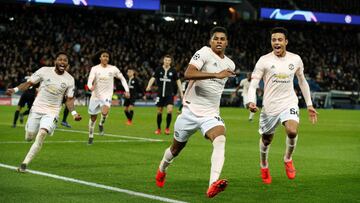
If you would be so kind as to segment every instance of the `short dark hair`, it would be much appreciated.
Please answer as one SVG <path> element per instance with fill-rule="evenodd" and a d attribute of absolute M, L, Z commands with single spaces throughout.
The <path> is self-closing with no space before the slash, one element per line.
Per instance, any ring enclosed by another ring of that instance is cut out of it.
<path fill-rule="evenodd" d="M 58 58 L 60 54 L 61 55 L 65 55 L 68 59 L 69 58 L 68 54 L 64 51 L 60 51 L 55 54 L 55 58 Z"/>
<path fill-rule="evenodd" d="M 226 28 L 219 26 L 215 26 L 217 27 L 213 27 L 210 32 L 210 38 L 212 38 L 212 36 L 213 36 L 215 32 L 220 32 L 225 34 L 227 38 L 227 32 Z"/>
<path fill-rule="evenodd" d="M 100 63 L 100 57 L 103 53 L 107 53 L 109 56 L 109 63 L 111 63 L 111 55 L 110 51 L 109 51 L 105 49 L 102 49 L 100 50 L 93 55 L 92 59 L 93 65 L 101 64 Z"/>
<path fill-rule="evenodd" d="M 288 30 L 286 28 L 282 27 L 274 27 L 270 32 L 271 35 L 275 33 L 280 33 L 284 34 L 286 40 L 288 37 Z"/>
<path fill-rule="evenodd" d="M 175 62 L 174 61 L 174 57 L 173 59 L 172 55 L 168 54 L 165 54 L 161 59 L 161 64 L 163 62 L 164 58 L 170 58 L 171 59 L 171 63 Z"/>

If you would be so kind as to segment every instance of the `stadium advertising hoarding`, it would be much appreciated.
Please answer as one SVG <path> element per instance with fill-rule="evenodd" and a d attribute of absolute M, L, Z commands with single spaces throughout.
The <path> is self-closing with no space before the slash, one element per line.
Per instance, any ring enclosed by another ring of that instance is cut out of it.
<path fill-rule="evenodd" d="M 260 17 L 264 19 L 278 20 L 297 21 L 311 22 L 320 23 L 337 23 L 341 24 L 360 25 L 360 15 L 340 14 L 329 13 L 317 12 L 298 10 L 290 10 L 275 8 L 261 8 Z"/>
<path fill-rule="evenodd" d="M 98 7 L 104 7 L 119 8 L 130 9 L 151 10 L 159 10 L 160 8 L 160 0 L 16 0 L 19 2 L 42 3 L 41 4 L 63 4 L 69 5 L 87 7 L 85 6 Z"/>

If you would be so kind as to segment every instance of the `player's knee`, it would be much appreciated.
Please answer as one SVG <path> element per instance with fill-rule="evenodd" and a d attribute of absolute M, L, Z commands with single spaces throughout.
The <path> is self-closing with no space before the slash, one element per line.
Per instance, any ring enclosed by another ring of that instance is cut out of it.
<path fill-rule="evenodd" d="M 187 142 L 179 144 L 173 145 L 171 146 L 170 149 L 171 152 L 174 157 L 178 156 L 182 149 L 185 147 L 186 143 Z"/>
<path fill-rule="evenodd" d="M 267 146 L 271 144 L 273 136 L 271 135 L 262 135 L 262 141 L 265 146 Z"/>
<path fill-rule="evenodd" d="M 296 137 L 297 135 L 297 130 L 292 128 L 288 128 L 290 129 L 286 129 L 288 137 L 291 138 L 291 139 Z"/>
<path fill-rule="evenodd" d="M 33 140 L 36 134 L 36 132 L 32 132 L 26 131 L 25 136 L 25 140 L 29 142 Z"/>

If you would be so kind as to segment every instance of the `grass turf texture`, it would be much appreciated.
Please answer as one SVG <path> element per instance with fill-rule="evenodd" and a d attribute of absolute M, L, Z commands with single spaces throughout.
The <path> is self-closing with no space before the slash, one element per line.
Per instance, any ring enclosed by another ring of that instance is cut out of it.
<path fill-rule="evenodd" d="M 259 137 L 257 131 L 259 114 L 256 115 L 254 122 L 248 122 L 248 112 L 239 108 L 221 108 L 222 117 L 226 123 L 227 130 L 226 159 L 221 177 L 229 179 L 229 186 L 225 191 L 214 198 L 210 202 L 359 202 L 360 180 L 360 111 L 340 110 L 320 110 L 319 121 L 317 125 L 310 125 L 305 110 L 301 110 L 301 121 L 297 148 L 293 157 L 297 173 L 296 180 L 287 180 L 283 164 L 283 156 L 285 149 L 285 132 L 283 126 L 277 129 L 269 154 L 270 169 L 273 180 L 271 185 L 263 185 L 260 178 L 258 145 Z M 134 191 L 189 202 L 209 202 L 205 195 L 208 185 L 212 144 L 197 133 L 190 138 L 187 146 L 170 167 L 164 188 L 157 188 L 154 179 L 157 168 L 165 149 L 171 144 L 172 136 L 152 134 L 156 128 L 156 111 L 154 107 L 136 107 L 133 126 L 126 126 L 123 108 L 113 106 L 105 125 L 105 133 L 165 140 L 161 142 L 141 142 L 126 138 L 95 135 L 94 145 L 87 145 L 87 134 L 61 131 L 56 131 L 53 137 L 47 137 L 45 141 L 59 141 L 76 140 L 85 142 L 67 143 L 45 143 L 42 149 L 29 166 L 30 169 Z M 0 168 L 0 202 L 160 202 L 158 201 L 93 187 L 76 184 L 28 173 L 20 174 L 11 169 Z M 32 143 L 4 143 L 4 142 L 24 140 L 24 127 L 11 128 L 15 107 L 0 106 L 0 163 L 14 166 L 18 166 L 24 158 Z M 68 120 L 72 126 L 72 130 L 87 131 L 88 116 L 86 107 L 80 107 L 76 109 L 84 118 L 79 122 L 73 121 L 70 114 Z M 112 142 L 112 140 L 126 140 L 130 142 Z M 163 127 L 166 120 L 166 114 L 163 114 Z M 66 129 L 59 124 L 59 129 Z M 174 112 L 173 124 L 176 117 Z"/>

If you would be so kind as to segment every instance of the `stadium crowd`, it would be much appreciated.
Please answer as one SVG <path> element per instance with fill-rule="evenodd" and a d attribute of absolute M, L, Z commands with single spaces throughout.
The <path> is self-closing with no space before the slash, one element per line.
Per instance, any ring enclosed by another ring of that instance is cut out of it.
<path fill-rule="evenodd" d="M 182 21 L 167 22 L 155 14 L 141 14 L 137 12 L 130 12 L 110 10 L 99 10 L 20 5 L 10 5 L 0 7 L 0 91 L 20 83 L 27 74 L 43 66 L 52 65 L 52 59 L 57 51 L 64 50 L 70 53 L 71 72 L 76 80 L 77 89 L 83 89 L 92 65 L 91 58 L 96 51 L 102 48 L 110 50 L 112 54 L 111 63 L 117 66 L 124 74 L 129 67 L 135 68 L 144 85 L 150 77 L 156 67 L 160 65 L 161 57 L 168 52 L 174 57 L 174 64 L 181 77 L 194 51 L 208 43 L 208 30 L 213 26 L 212 22 L 202 22 L 195 24 Z M 312 91 L 345 90 L 358 90 L 360 75 L 360 31 L 358 27 L 335 25 L 325 25 L 285 24 L 275 24 L 287 27 L 290 32 L 288 50 L 299 54 L 303 59 L 305 70 Z M 236 64 L 236 68 L 244 72 L 251 72 L 259 57 L 271 50 L 268 32 L 274 26 L 274 22 L 261 21 L 257 22 L 244 22 L 226 23 L 230 38 L 228 55 L 232 57 Z M 236 87 L 240 79 L 228 81 L 227 87 Z"/>

